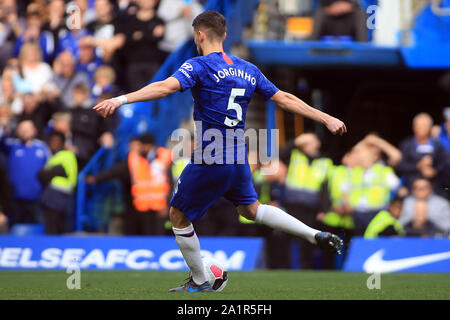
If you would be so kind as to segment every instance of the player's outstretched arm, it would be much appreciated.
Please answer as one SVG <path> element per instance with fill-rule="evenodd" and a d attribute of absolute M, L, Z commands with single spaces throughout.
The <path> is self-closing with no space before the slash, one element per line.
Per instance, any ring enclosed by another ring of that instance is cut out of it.
<path fill-rule="evenodd" d="M 94 110 L 104 117 L 106 117 L 114 113 L 114 111 L 122 105 L 127 103 L 131 103 L 143 101 L 155 100 L 160 99 L 175 92 L 180 90 L 181 86 L 178 80 L 172 77 L 165 79 L 167 80 L 154 82 L 138 90 L 128 94 L 113 98 L 105 100 L 93 107 Z"/>
<path fill-rule="evenodd" d="M 346 126 L 342 121 L 327 114 L 321 111 L 310 106 L 295 96 L 289 93 L 280 90 L 272 96 L 271 100 L 278 104 L 282 109 L 286 110 L 291 112 L 311 119 L 321 123 L 325 125 L 333 134 L 338 134 L 342 135 L 347 132 Z"/>

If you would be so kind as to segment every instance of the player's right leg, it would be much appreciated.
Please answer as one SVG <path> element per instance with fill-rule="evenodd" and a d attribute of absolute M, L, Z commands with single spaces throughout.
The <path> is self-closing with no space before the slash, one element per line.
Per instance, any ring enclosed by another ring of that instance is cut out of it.
<path fill-rule="evenodd" d="M 211 287 L 207 280 L 204 272 L 204 268 L 200 253 L 200 244 L 192 224 L 183 213 L 178 208 L 170 207 L 169 216 L 173 226 L 173 231 L 175 235 L 176 241 L 185 260 L 191 272 L 191 275 L 186 283 L 178 287 L 168 290 L 171 292 L 189 292 L 208 291 L 212 291 Z"/>
<path fill-rule="evenodd" d="M 342 240 L 336 235 L 326 232 L 319 231 L 308 226 L 279 208 L 269 205 L 264 205 L 256 201 L 255 203 L 248 205 L 240 205 L 236 207 L 239 214 L 248 219 L 291 234 L 297 236 L 304 238 L 313 244 L 318 245 L 321 249 L 328 250 L 339 254 L 343 244 Z"/>
<path fill-rule="evenodd" d="M 186 291 L 190 292 L 201 291 L 209 291 L 210 286 L 206 284 L 206 277 L 204 272 L 204 268 L 200 253 L 200 244 L 191 221 L 201 218 L 207 209 L 219 198 L 225 193 L 229 186 L 228 178 L 231 167 L 227 165 L 204 165 L 188 164 L 181 174 L 179 179 L 176 184 L 172 198 L 170 203 L 171 207 L 169 213 L 177 243 L 182 253 L 186 263 L 191 271 L 192 275 L 187 283 L 179 287 L 173 289 L 170 291 Z"/>

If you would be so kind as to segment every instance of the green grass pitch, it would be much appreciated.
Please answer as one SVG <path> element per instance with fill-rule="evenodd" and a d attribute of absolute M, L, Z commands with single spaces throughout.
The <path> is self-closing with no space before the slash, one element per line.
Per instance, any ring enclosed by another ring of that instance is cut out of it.
<path fill-rule="evenodd" d="M 168 289 L 182 283 L 187 274 L 183 272 L 162 272 L 150 271 L 146 272 L 128 271 L 81 271 L 81 290 L 69 290 L 66 286 L 67 278 L 71 275 L 62 271 L 0 271 L 0 299 L 90 299 L 101 300 L 128 299 L 135 300 L 139 299 L 156 300 L 164 299 L 177 300 L 193 299 L 198 300 L 208 299 L 221 300 L 275 300 L 279 299 L 288 300 L 299 299 L 316 300 L 351 299 L 355 300 L 378 299 L 450 299 L 450 276 L 446 274 L 387 274 L 381 275 L 381 289 L 369 290 L 365 284 L 369 275 L 362 273 L 353 273 L 317 271 L 274 271 L 230 272 L 228 285 L 222 293 L 167 293 Z"/>

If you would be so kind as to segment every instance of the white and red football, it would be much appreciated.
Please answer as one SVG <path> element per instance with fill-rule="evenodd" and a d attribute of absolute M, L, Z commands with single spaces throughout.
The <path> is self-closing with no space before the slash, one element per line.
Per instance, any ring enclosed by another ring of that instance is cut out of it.
<path fill-rule="evenodd" d="M 215 292 L 219 292 L 224 289 L 228 281 L 228 273 L 225 267 L 221 263 L 214 259 L 210 258 L 203 258 L 203 262 L 205 269 L 205 273 L 208 281 Z"/>

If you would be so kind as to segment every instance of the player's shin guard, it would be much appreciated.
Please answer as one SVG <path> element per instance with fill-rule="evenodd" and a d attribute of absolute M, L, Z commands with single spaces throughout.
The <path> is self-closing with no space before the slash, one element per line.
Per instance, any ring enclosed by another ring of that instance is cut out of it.
<path fill-rule="evenodd" d="M 256 217 L 255 222 L 298 236 L 305 238 L 307 240 L 313 244 L 316 244 L 315 236 L 319 231 L 308 226 L 303 223 L 299 220 L 290 215 L 282 210 L 278 208 L 273 206 L 260 204 L 258 208 Z"/>
<path fill-rule="evenodd" d="M 183 256 L 192 274 L 193 279 L 196 284 L 202 284 L 206 281 L 206 277 L 204 273 L 204 268 L 200 253 L 200 246 L 198 238 L 195 232 L 192 223 L 188 227 L 181 229 L 176 228 L 172 228 L 176 238 L 176 241 Z"/>

